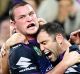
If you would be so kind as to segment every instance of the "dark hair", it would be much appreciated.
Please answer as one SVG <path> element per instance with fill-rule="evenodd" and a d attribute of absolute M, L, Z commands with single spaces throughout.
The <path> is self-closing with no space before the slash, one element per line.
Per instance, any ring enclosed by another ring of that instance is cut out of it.
<path fill-rule="evenodd" d="M 41 31 L 45 31 L 50 35 L 57 35 L 55 34 L 60 33 L 64 36 L 62 37 L 65 37 L 65 32 L 61 25 L 57 23 L 48 23 L 44 24 L 44 25 L 40 27 L 40 29 L 38 33 Z"/>
<path fill-rule="evenodd" d="M 29 4 L 29 3 L 22 1 L 17 3 L 16 3 L 11 6 L 13 7 L 11 7 L 9 12 L 9 16 L 12 21 L 14 21 L 14 14 L 13 13 L 14 9 L 20 6 L 24 6 L 28 4 Z"/>

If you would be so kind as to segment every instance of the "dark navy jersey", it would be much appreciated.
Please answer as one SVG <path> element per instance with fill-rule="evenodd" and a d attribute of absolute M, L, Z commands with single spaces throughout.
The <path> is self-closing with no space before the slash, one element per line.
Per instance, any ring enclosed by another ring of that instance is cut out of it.
<path fill-rule="evenodd" d="M 11 73 L 12 74 L 44 74 L 52 69 L 52 65 L 48 59 L 42 54 L 39 48 L 39 45 L 36 40 L 32 40 L 28 42 L 30 43 L 28 44 L 19 43 L 11 47 L 9 57 L 9 65 Z"/>

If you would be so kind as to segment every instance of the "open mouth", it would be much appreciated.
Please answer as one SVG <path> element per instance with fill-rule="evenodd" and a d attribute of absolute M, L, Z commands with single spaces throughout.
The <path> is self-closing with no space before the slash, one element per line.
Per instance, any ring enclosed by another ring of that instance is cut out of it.
<path fill-rule="evenodd" d="M 49 57 L 50 56 L 53 54 L 49 51 L 48 51 L 44 53 L 46 54 L 45 55 Z"/>
<path fill-rule="evenodd" d="M 27 28 L 30 28 L 36 26 L 34 25 L 36 24 L 32 23 L 28 25 Z"/>

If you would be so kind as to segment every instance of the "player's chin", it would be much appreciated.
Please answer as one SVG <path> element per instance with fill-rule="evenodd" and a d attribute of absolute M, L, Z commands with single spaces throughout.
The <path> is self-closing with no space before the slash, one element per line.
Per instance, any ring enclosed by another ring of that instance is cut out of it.
<path fill-rule="evenodd" d="M 37 30 L 27 32 L 27 34 L 32 35 L 36 34 L 38 30 L 36 29 Z"/>

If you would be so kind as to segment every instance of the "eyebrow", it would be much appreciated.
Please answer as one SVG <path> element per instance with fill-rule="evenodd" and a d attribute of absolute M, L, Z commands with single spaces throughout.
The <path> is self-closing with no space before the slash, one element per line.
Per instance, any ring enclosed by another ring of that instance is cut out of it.
<path fill-rule="evenodd" d="M 48 40 L 43 40 L 45 41 L 41 41 L 40 43 L 48 42 Z"/>

